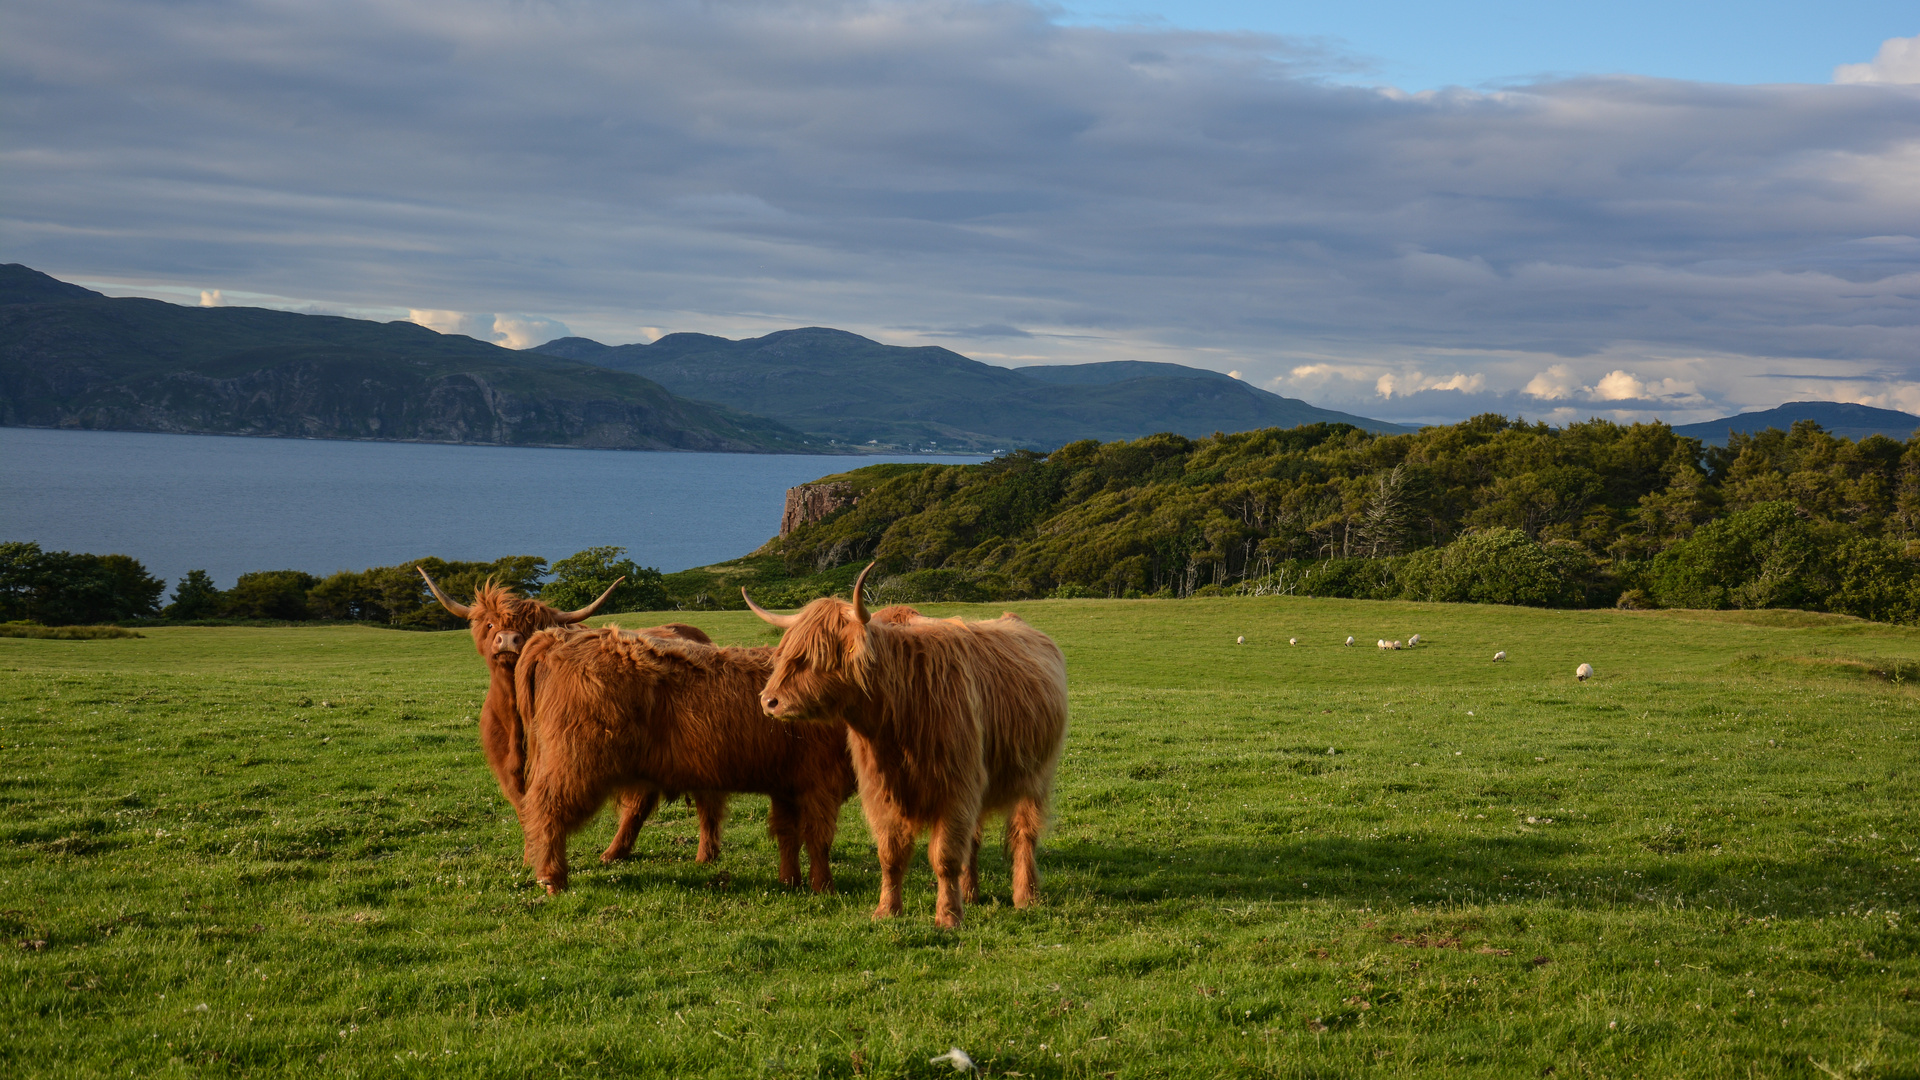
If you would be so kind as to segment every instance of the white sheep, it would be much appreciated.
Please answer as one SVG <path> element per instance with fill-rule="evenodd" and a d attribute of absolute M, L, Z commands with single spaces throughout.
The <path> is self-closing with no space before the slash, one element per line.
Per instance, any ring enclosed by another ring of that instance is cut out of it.
<path fill-rule="evenodd" d="M 1507 655 L 1504 651 L 1498 651 L 1493 655 L 1493 660 L 1496 662 L 1502 661 L 1506 659 Z"/>
<path fill-rule="evenodd" d="M 1578 681 L 1584 681 L 1593 676 L 1594 672 L 1592 666 L 1588 663 L 1581 663 L 1576 670 L 1576 677 Z"/>
<path fill-rule="evenodd" d="M 1237 637 L 1236 644 L 1245 644 L 1245 639 L 1244 635 L 1242 635 Z"/>
<path fill-rule="evenodd" d="M 1377 639 L 1376 643 L 1378 648 L 1384 650 L 1388 648 L 1388 642 L 1384 639 Z"/>
<path fill-rule="evenodd" d="M 1354 637 L 1350 635 L 1345 639 L 1345 646 L 1350 647 L 1354 645 Z"/>
<path fill-rule="evenodd" d="M 1297 638 L 1292 638 L 1290 637 L 1288 642 L 1290 646 L 1297 646 Z"/>
<path fill-rule="evenodd" d="M 1408 647 L 1418 646 L 1420 635 L 1416 633 L 1409 638 L 1407 643 Z"/>

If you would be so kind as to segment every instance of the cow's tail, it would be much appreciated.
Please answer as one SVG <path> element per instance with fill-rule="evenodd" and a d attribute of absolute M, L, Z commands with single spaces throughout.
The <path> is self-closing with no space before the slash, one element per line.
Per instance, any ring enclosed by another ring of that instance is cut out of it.
<path fill-rule="evenodd" d="M 538 749 L 537 726 L 538 704 L 537 698 L 542 664 L 553 643 L 553 637 L 545 632 L 532 635 L 515 666 L 514 708 L 510 720 L 508 769 L 514 776 L 521 790 L 525 790 L 530 758 Z"/>

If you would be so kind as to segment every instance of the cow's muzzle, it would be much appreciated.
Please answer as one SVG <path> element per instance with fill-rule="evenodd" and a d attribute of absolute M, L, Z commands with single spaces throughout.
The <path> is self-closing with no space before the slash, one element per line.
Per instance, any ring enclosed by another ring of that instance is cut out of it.
<path fill-rule="evenodd" d="M 495 656 L 507 659 L 517 658 L 524 645 L 524 637 L 520 633 L 509 630 L 503 630 L 496 634 L 492 643 L 492 649 Z"/>

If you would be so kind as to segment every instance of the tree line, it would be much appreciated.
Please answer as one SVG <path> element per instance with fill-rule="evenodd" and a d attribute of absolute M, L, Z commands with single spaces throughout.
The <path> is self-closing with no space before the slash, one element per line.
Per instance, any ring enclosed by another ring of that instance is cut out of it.
<path fill-rule="evenodd" d="M 876 467 L 843 475 L 860 492 L 857 504 L 763 547 L 796 577 L 875 558 L 884 573 L 876 600 L 982 600 L 1033 597 L 1271 594 L 1511 603 L 1563 607 L 1797 607 L 1899 622 L 1920 620 L 1920 440 L 1835 438 L 1812 422 L 1731 437 L 1726 446 L 1709 448 L 1661 423 L 1622 425 L 1599 419 L 1558 428 L 1490 415 L 1408 434 L 1376 435 L 1339 423 L 1190 438 L 1164 434 L 1128 442 L 1069 444 L 1048 455 L 1020 452 L 977 466 Z"/>
<path fill-rule="evenodd" d="M 551 564 L 537 556 L 509 556 L 489 562 L 453 561 L 430 557 L 393 566 L 338 572 L 323 578 L 297 569 L 243 573 L 231 589 L 219 589 L 204 569 L 186 573 L 163 605 L 166 584 L 129 556 L 45 551 L 36 542 L 0 542 L 0 621 L 22 621 L 51 626 L 137 622 L 334 621 L 372 622 L 398 628 L 432 630 L 465 627 L 436 603 L 415 568 L 423 567 L 455 598 L 470 596 L 488 578 L 565 609 L 582 607 L 623 576 L 605 611 L 656 610 L 673 606 L 657 569 L 638 566 L 617 546 L 593 547 Z"/>

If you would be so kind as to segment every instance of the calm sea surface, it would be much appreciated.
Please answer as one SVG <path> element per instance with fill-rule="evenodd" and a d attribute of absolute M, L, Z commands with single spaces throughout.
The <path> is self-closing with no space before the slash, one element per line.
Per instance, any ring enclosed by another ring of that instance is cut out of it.
<path fill-rule="evenodd" d="M 298 569 L 321 575 L 431 556 L 470 561 L 527 553 L 554 560 L 594 545 L 622 545 L 637 562 L 669 572 L 743 556 L 778 532 L 785 488 L 825 475 L 883 461 L 974 462 L 981 457 L 841 457 L 540 449 L 0 428 L 0 540 L 33 540 L 47 549 L 132 555 L 173 586 L 189 569 L 206 569 L 222 588 L 249 570 Z"/>

